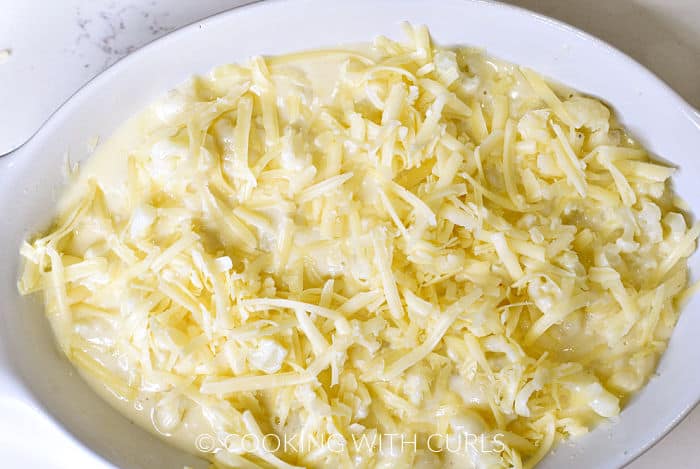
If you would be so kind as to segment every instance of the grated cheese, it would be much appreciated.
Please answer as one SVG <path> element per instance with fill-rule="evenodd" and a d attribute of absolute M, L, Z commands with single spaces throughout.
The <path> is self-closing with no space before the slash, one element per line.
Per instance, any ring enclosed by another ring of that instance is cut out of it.
<path fill-rule="evenodd" d="M 381 37 L 363 50 L 328 50 L 252 59 L 245 65 L 224 65 L 175 89 L 133 121 L 124 142 L 108 140 L 63 198 L 53 227 L 20 246 L 25 266 L 17 285 L 21 293 L 43 292 L 46 311 L 61 349 L 90 380 L 107 389 L 119 408 L 140 409 L 135 421 L 195 453 L 195 434 L 268 436 L 317 442 L 279 450 L 225 444 L 207 455 L 217 467 L 513 467 L 533 468 L 559 440 L 584 433 L 604 418 L 612 418 L 653 373 L 683 303 L 698 285 L 688 288 L 687 259 L 696 247 L 700 224 L 688 226 L 681 210 L 688 206 L 666 184 L 675 170 L 658 163 L 620 127 L 603 103 L 548 83 L 534 71 L 508 64 L 468 48 L 448 50 L 434 45 L 426 28 L 404 25 L 409 37 L 405 44 Z M 492 451 L 450 450 L 450 443 L 464 431 L 480 436 L 504 435 Z M 352 443 L 359 440 L 384 441 L 391 432 L 417 442 L 415 453 Z M 438 452 L 424 450 L 430 433 L 446 437 Z M 330 437 L 347 445 L 335 452 L 328 442 Z"/>

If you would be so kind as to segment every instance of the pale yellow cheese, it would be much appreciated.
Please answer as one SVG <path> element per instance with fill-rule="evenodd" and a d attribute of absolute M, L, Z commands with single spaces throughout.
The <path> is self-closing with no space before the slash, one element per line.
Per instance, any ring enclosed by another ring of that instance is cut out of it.
<path fill-rule="evenodd" d="M 687 298 L 687 258 L 694 252 L 700 224 L 689 228 L 667 183 L 674 170 L 657 163 L 616 123 L 603 103 L 575 94 L 560 96 L 541 76 L 468 49 L 447 50 L 433 45 L 426 28 L 407 26 L 407 43 L 381 37 L 370 46 L 251 59 L 247 64 L 222 66 L 177 88 L 131 121 L 100 147 L 62 198 L 53 227 L 21 246 L 25 264 L 18 286 L 22 293 L 41 292 L 60 347 L 86 377 L 137 422 L 195 453 L 200 435 L 214 435 L 215 451 L 206 455 L 219 467 L 534 467 L 558 440 L 583 433 L 601 419 L 612 417 L 650 377 L 678 316 L 678 302 Z M 298 442 L 287 450 L 233 444 L 224 435 L 274 442 L 276 437 Z M 487 450 L 453 446 L 464 433 L 488 440 Z M 396 450 L 366 440 L 385 442 L 393 432 L 416 444 Z"/>

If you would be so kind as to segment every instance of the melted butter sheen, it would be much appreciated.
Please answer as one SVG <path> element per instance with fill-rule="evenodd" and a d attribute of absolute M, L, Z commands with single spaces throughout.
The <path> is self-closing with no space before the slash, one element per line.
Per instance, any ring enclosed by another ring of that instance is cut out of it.
<path fill-rule="evenodd" d="M 385 38 L 343 50 L 313 51 L 222 66 L 173 90 L 119 128 L 82 167 L 58 203 L 58 217 L 49 233 L 22 246 L 26 266 L 18 285 L 22 294 L 43 290 L 47 314 L 62 349 L 101 396 L 136 423 L 184 450 L 207 457 L 219 467 L 460 468 L 534 467 L 559 440 L 584 433 L 602 419 L 613 417 L 653 372 L 678 317 L 677 303 L 687 284 L 686 258 L 693 252 L 700 227 L 688 227 L 667 183 L 673 170 L 653 162 L 599 101 L 547 82 L 532 71 L 493 59 L 471 49 L 446 50 L 433 45 L 425 28 L 409 28 L 409 42 L 400 44 Z"/>

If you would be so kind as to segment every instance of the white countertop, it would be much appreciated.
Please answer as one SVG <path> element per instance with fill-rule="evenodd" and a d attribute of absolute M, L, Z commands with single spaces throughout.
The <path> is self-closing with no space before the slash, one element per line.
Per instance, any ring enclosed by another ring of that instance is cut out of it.
<path fill-rule="evenodd" d="M 29 135 L 64 101 L 84 83 L 120 58 L 156 38 L 181 26 L 245 2 L 241 0 L 0 0 L 0 139 L 17 141 L 23 132 Z M 580 28 L 610 43 L 636 59 L 668 83 L 689 103 L 700 109 L 700 0 L 590 0 L 583 2 L 571 0 L 512 0 L 511 3 L 557 18 Z M 51 469 L 82 467 L 107 468 L 84 450 L 56 431 L 55 424 L 43 418 L 36 409 L 24 409 L 0 398 L 0 415 L 17 414 L 26 425 L 6 429 L 0 418 L 0 457 L 9 456 L 16 461 L 24 461 L 23 467 L 40 467 Z M 697 467 L 695 461 L 700 460 L 700 446 L 696 443 L 700 430 L 700 408 L 698 408 L 664 439 L 644 455 L 629 465 L 628 469 L 650 469 L 662 466 L 677 469 Z"/>

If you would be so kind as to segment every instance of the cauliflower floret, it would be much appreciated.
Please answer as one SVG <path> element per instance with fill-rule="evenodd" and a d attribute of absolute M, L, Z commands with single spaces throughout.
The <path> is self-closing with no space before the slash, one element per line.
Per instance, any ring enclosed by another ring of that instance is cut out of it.
<path fill-rule="evenodd" d="M 287 350 L 276 341 L 269 339 L 262 339 L 257 344 L 256 348 L 248 353 L 248 363 L 254 368 L 269 374 L 276 373 L 281 369 L 283 362 L 287 355 Z"/>
<path fill-rule="evenodd" d="M 575 96 L 564 101 L 564 106 L 569 114 L 573 118 L 577 128 L 586 127 L 593 131 L 601 131 L 607 133 L 609 129 L 610 113 L 609 109 L 599 101 L 597 100 L 581 96 Z"/>

